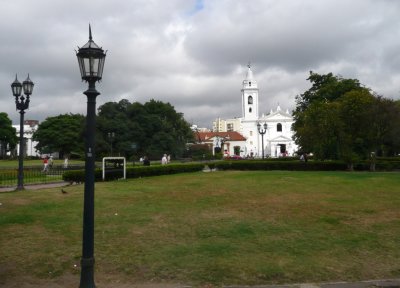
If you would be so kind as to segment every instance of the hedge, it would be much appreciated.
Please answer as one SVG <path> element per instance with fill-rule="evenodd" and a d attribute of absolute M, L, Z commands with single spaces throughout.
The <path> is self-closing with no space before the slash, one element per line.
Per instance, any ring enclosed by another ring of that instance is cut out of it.
<path fill-rule="evenodd" d="M 269 159 L 264 161 L 260 160 L 246 160 L 224 161 L 217 162 L 214 164 L 216 169 L 223 170 L 278 170 L 301 171 L 343 171 L 347 170 L 347 166 L 345 162 L 341 161 L 312 161 L 304 162 L 283 160 L 285 161 L 271 160 Z M 390 161 L 377 161 L 375 169 L 378 171 L 389 171 L 400 170 L 400 161 L 392 160 Z M 370 161 L 362 161 L 354 164 L 354 170 L 361 171 L 369 171 L 370 167 Z"/>
<path fill-rule="evenodd" d="M 376 161 L 376 164 L 375 169 L 378 171 L 389 171 L 400 170 L 400 162 L 399 160 L 389 159 L 391 160 L 386 159 L 382 160 L 380 159 Z M 370 169 L 370 161 L 364 161 L 357 163 L 354 165 L 354 169 L 360 171 L 365 171 Z"/>
<path fill-rule="evenodd" d="M 202 171 L 204 167 L 204 164 L 198 163 L 188 163 L 184 164 L 172 164 L 164 165 L 144 166 L 140 166 L 130 167 L 126 169 L 126 178 L 135 178 L 153 176 L 173 174 L 182 173 Z M 63 175 L 63 179 L 64 181 L 81 183 L 85 181 L 85 170 L 73 170 L 71 171 L 66 171 Z M 106 181 L 114 180 L 120 178 L 121 172 L 119 171 L 108 171 L 107 174 Z M 95 169 L 95 181 L 102 181 L 102 169 Z"/>
<path fill-rule="evenodd" d="M 306 162 L 294 161 L 280 161 L 267 159 L 269 160 L 228 160 L 208 162 L 198 163 L 170 164 L 166 165 L 140 166 L 131 167 L 126 169 L 126 178 L 135 178 L 182 173 L 202 171 L 206 165 L 211 169 L 226 170 L 277 170 L 300 171 L 343 171 L 347 170 L 347 165 L 342 161 L 310 161 Z M 70 182 L 84 182 L 85 179 L 84 170 L 72 170 L 66 171 L 63 175 L 63 180 Z M 389 171 L 400 170 L 400 161 L 377 161 L 376 166 L 376 171 Z M 354 170 L 361 171 L 370 171 L 370 161 L 363 161 L 354 164 Z M 108 172 L 106 181 L 114 180 L 120 177 L 121 172 L 115 171 Z M 102 173 L 101 169 L 95 169 L 95 181 L 102 181 Z"/>
<path fill-rule="evenodd" d="M 260 160 L 237 160 L 235 161 L 224 161 L 215 163 L 215 167 L 220 170 L 278 170 L 301 171 L 329 171 L 346 170 L 347 167 L 345 163 L 337 161 L 326 161 L 322 162 L 312 161 L 305 162 L 295 161 L 272 161 L 268 160 L 264 161 Z"/>

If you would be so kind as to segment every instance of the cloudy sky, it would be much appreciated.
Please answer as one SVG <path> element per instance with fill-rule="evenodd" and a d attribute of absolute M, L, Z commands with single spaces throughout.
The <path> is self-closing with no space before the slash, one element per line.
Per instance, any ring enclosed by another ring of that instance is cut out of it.
<path fill-rule="evenodd" d="M 190 123 L 209 128 L 216 117 L 229 118 L 241 116 L 241 86 L 249 60 L 260 89 L 260 113 L 268 112 L 279 103 L 282 109 L 294 109 L 295 96 L 305 91 L 310 85 L 307 80 L 310 70 L 321 74 L 330 72 L 348 78 L 355 78 L 385 98 L 400 99 L 400 1 L 392 0 L 213 0 L 39 0 L 2 0 L 0 11 L 0 112 L 7 112 L 15 125 L 20 122 L 10 87 L 17 73 L 21 83 L 29 74 L 35 85 L 29 109 L 24 119 L 43 120 L 47 117 L 68 113 L 86 114 L 86 97 L 82 93 L 88 86 L 81 81 L 74 49 L 88 42 L 88 24 L 91 23 L 94 41 L 108 51 L 102 81 L 96 86 L 101 94 L 97 99 L 97 107 L 106 102 L 126 99 L 143 103 L 153 99 L 171 103 Z"/>

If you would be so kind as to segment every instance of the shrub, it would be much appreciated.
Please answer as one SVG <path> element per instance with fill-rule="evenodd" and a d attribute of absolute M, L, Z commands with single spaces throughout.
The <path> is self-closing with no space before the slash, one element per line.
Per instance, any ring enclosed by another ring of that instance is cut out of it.
<path fill-rule="evenodd" d="M 85 170 L 71 170 L 64 172 L 62 176 L 64 181 L 72 182 L 81 183 L 85 182 Z M 100 169 L 96 169 L 95 172 L 95 181 L 98 181 L 102 179 L 102 170 Z"/>
<path fill-rule="evenodd" d="M 298 160 L 289 161 L 287 158 L 281 161 L 275 159 L 270 159 L 266 160 L 251 160 L 229 161 L 229 160 L 198 163 L 189 163 L 162 165 L 144 166 L 135 166 L 126 169 L 126 178 L 135 178 L 182 173 L 201 171 L 206 165 L 211 169 L 217 168 L 219 170 L 277 170 L 300 171 L 343 171 L 347 170 L 347 166 L 345 162 L 341 161 L 314 161 L 302 162 Z M 85 179 L 84 170 L 72 170 L 64 172 L 63 177 L 63 181 L 76 182 L 84 182 Z M 387 171 L 400 170 L 400 161 L 394 160 L 388 161 L 377 161 L 376 166 L 376 170 L 383 171 Z M 370 167 L 370 161 L 360 161 L 354 165 L 354 170 L 363 171 L 369 171 Z M 108 171 L 106 181 L 114 180 L 120 177 L 121 171 Z M 101 169 L 95 169 L 95 181 L 102 181 L 102 173 Z"/>
<path fill-rule="evenodd" d="M 215 162 L 208 162 L 204 164 L 210 168 L 208 169 L 215 169 L 216 167 L 216 163 L 218 162 L 213 161 Z"/>
<path fill-rule="evenodd" d="M 217 169 L 224 170 L 276 170 L 317 171 L 327 171 L 346 170 L 346 165 L 344 162 L 336 161 L 310 161 L 306 163 L 298 161 L 293 161 L 283 160 L 285 161 L 269 160 L 264 161 L 262 160 L 245 160 L 241 161 L 230 161 L 216 162 L 215 165 Z"/>
<path fill-rule="evenodd" d="M 134 178 L 154 176 L 180 173 L 195 172 L 200 171 L 204 168 L 204 164 L 200 163 L 186 163 L 184 164 L 155 165 L 153 166 L 138 166 L 130 167 L 126 169 L 126 178 Z M 71 182 L 85 182 L 85 170 L 72 170 L 70 171 L 66 171 L 63 175 L 63 180 Z M 107 174 L 106 181 L 114 180 L 120 178 L 121 172 L 119 171 L 108 171 Z M 102 181 L 102 169 L 95 169 L 95 181 Z"/>

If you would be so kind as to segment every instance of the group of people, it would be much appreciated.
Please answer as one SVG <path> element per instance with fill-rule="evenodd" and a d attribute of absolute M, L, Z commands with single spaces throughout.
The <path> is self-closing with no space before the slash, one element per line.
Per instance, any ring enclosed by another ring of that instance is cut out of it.
<path fill-rule="evenodd" d="M 161 160 L 161 164 L 164 165 L 168 164 L 170 161 L 170 155 L 164 154 Z"/>
<path fill-rule="evenodd" d="M 142 165 L 145 166 L 150 166 L 150 162 L 147 156 L 146 156 L 139 158 L 140 163 L 144 164 Z M 170 161 L 170 155 L 166 154 L 164 154 L 161 160 L 161 164 L 164 165 L 168 164 Z"/>
<path fill-rule="evenodd" d="M 47 156 L 43 158 L 43 168 L 42 172 L 48 172 L 53 166 L 54 161 L 53 156 Z M 68 157 L 65 157 L 64 161 L 63 168 L 67 169 L 69 164 L 68 159 Z"/>

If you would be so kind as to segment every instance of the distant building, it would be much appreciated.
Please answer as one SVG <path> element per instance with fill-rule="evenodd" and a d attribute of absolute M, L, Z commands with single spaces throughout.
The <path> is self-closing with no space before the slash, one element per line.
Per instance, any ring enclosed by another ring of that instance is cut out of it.
<path fill-rule="evenodd" d="M 33 133 L 38 129 L 39 121 L 35 120 L 25 120 L 24 123 L 24 139 L 25 143 L 24 148 L 25 148 L 24 155 L 27 156 L 39 156 L 39 152 L 35 149 L 35 146 L 39 143 L 37 142 L 32 140 Z M 17 125 L 11 125 L 16 129 L 17 133 L 18 138 L 19 136 L 20 130 L 20 126 L 19 124 Z M 16 155 L 19 155 L 19 139 L 16 148 Z"/>
<path fill-rule="evenodd" d="M 248 70 L 245 78 L 242 83 L 241 95 L 242 101 L 242 118 L 225 119 L 217 118 L 213 123 L 213 132 L 225 132 L 234 131 L 239 133 L 246 139 L 245 146 L 241 151 L 240 157 L 262 157 L 262 138 L 258 131 L 257 124 L 260 123 L 262 127 L 267 123 L 267 129 L 264 138 L 264 156 L 269 157 L 278 157 L 286 155 L 292 155 L 296 152 L 298 148 L 293 139 L 292 123 L 295 121 L 287 109 L 285 113 L 278 104 L 275 111 L 271 110 L 267 115 L 263 114 L 259 117 L 259 91 L 257 82 L 254 78 L 250 65 L 248 65 Z"/>
<path fill-rule="evenodd" d="M 209 132 L 211 131 L 207 128 L 201 128 L 196 125 L 193 125 L 190 127 L 193 132 Z"/>
<path fill-rule="evenodd" d="M 213 131 L 216 132 L 221 132 L 236 131 L 240 131 L 241 123 L 241 118 L 237 118 L 224 120 L 220 118 L 217 118 L 213 123 Z"/>
<path fill-rule="evenodd" d="M 240 155 L 240 153 L 244 151 L 246 144 L 246 138 L 239 133 L 234 131 L 228 132 L 213 132 L 207 131 L 209 132 L 198 132 L 196 136 L 197 136 L 197 143 L 204 144 L 208 144 L 208 146 L 212 147 L 213 154 L 215 154 L 216 148 L 225 156 Z M 239 153 L 235 153 L 235 149 L 237 152 Z"/>

